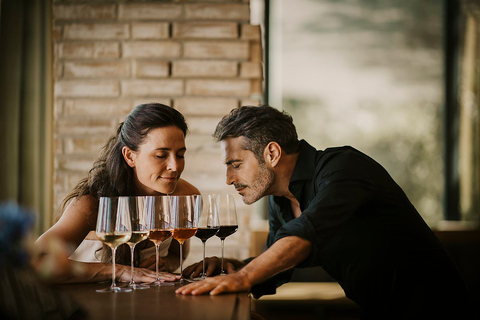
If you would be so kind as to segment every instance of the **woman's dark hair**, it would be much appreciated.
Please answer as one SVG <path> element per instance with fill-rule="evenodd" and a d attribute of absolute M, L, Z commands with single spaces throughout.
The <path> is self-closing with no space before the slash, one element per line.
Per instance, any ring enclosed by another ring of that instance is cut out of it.
<path fill-rule="evenodd" d="M 244 106 L 234 109 L 219 122 L 213 135 L 217 140 L 217 142 L 229 138 L 234 138 L 242 136 L 245 138 L 243 148 L 253 152 L 255 156 L 260 163 L 264 163 L 263 153 L 266 146 L 272 141 L 277 142 L 286 153 L 290 154 L 298 152 L 300 146 L 296 130 L 291 116 L 285 112 L 266 105 L 257 107 L 251 106 Z"/>
<path fill-rule="evenodd" d="M 125 161 L 122 154 L 122 148 L 126 146 L 134 151 L 138 151 L 139 147 L 145 140 L 149 132 L 153 129 L 174 126 L 179 128 L 186 136 L 188 127 L 182 114 L 171 107 L 158 103 L 140 104 L 133 109 L 123 122 L 119 125 L 116 135 L 110 138 L 102 150 L 99 158 L 94 162 L 93 167 L 89 172 L 87 177 L 81 180 L 73 190 L 66 197 L 63 201 L 63 210 L 70 200 L 86 195 L 94 196 L 97 199 L 102 196 L 131 196 L 135 195 L 134 184 L 134 174 L 133 170 Z"/>

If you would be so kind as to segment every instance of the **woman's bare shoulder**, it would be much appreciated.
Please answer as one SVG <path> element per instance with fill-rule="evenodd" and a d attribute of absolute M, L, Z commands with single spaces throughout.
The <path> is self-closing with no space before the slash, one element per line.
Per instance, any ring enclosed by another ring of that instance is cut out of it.
<path fill-rule="evenodd" d="M 189 195 L 200 194 L 200 191 L 193 185 L 185 180 L 181 179 L 180 179 L 177 185 L 177 187 L 173 195 Z"/>

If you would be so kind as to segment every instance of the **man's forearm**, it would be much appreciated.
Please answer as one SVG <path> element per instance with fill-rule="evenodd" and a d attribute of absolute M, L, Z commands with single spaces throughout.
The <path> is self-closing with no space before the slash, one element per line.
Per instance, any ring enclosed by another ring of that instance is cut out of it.
<path fill-rule="evenodd" d="M 295 266 L 307 258 L 312 249 L 312 245 L 308 240 L 294 236 L 290 236 L 281 239 L 277 241 L 267 250 L 249 263 L 243 268 L 239 272 L 247 279 L 248 283 L 252 286 L 279 273 Z"/>

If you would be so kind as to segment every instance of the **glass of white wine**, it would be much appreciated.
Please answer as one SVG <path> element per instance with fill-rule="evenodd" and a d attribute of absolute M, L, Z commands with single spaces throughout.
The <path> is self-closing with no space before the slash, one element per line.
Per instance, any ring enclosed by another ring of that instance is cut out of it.
<path fill-rule="evenodd" d="M 150 288 L 148 285 L 135 283 L 134 278 L 134 270 L 135 272 L 134 263 L 134 254 L 135 246 L 139 243 L 147 239 L 150 231 L 150 227 L 152 222 L 152 216 L 153 212 L 148 209 L 145 196 L 139 196 L 135 197 L 129 197 L 128 200 L 130 211 L 131 226 L 132 234 L 130 238 L 127 242 L 130 248 L 131 256 L 131 279 L 128 288 L 135 289 L 146 289 Z"/>
<path fill-rule="evenodd" d="M 99 202 L 96 230 L 96 234 L 97 238 L 112 249 L 112 285 L 108 288 L 96 290 L 98 292 L 129 292 L 133 290 L 129 288 L 121 288 L 117 286 L 115 281 L 116 277 L 115 270 L 115 264 L 116 250 L 118 246 L 128 241 L 132 235 L 129 205 L 130 197 L 100 197 Z"/>

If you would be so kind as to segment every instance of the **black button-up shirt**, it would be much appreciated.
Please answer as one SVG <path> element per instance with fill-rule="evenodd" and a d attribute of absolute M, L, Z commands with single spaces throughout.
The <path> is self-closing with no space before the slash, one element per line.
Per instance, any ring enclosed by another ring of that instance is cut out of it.
<path fill-rule="evenodd" d="M 270 229 L 267 241 L 267 248 L 282 237 L 299 236 L 312 242 L 312 253 L 297 267 L 322 266 L 343 288 L 347 296 L 368 312 L 384 314 L 410 304 L 414 310 L 417 303 L 425 304 L 425 298 L 415 300 L 412 291 L 421 292 L 421 297 L 430 296 L 437 305 L 436 298 L 452 297 L 451 289 L 464 298 L 466 290 L 454 265 L 433 233 L 423 220 L 402 190 L 394 181 L 382 166 L 366 155 L 351 147 L 330 148 L 319 152 L 302 139 L 299 156 L 289 183 L 289 190 L 299 202 L 302 213 L 298 218 L 294 218 L 289 199 L 270 195 L 268 208 Z M 287 271 L 253 287 L 252 292 L 256 297 L 274 293 L 277 286 L 289 281 L 292 271 Z"/>

